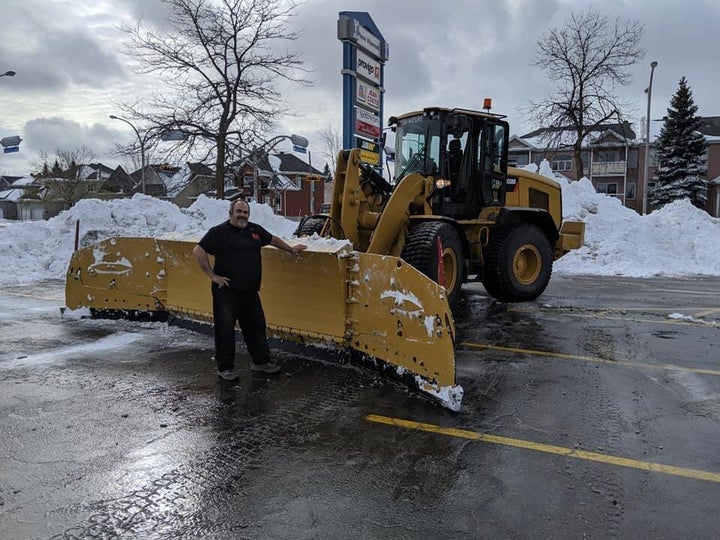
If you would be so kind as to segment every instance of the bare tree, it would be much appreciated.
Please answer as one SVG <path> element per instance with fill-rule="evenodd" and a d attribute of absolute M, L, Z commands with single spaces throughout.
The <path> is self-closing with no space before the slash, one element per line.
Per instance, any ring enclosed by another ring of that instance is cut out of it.
<path fill-rule="evenodd" d="M 340 130 L 337 126 L 331 124 L 327 124 L 320 133 L 320 137 L 325 146 L 325 149 L 322 154 L 330 163 L 331 174 L 334 176 L 337 162 L 337 156 L 342 147 L 342 140 Z"/>
<path fill-rule="evenodd" d="M 620 124 L 623 120 L 622 110 L 628 106 L 619 101 L 614 92 L 617 87 L 628 85 L 631 79 L 628 68 L 638 62 L 645 54 L 639 45 L 644 28 L 638 21 L 616 19 L 612 22 L 604 15 L 591 8 L 582 13 L 572 12 L 569 18 L 562 26 L 550 29 L 537 42 L 538 49 L 534 64 L 544 70 L 555 83 L 552 92 L 544 99 L 530 103 L 527 110 L 533 122 L 542 127 L 556 128 L 547 132 L 547 143 L 561 144 L 562 131 L 566 130 L 574 134 L 572 143 L 576 169 L 581 176 L 583 169 L 581 149 L 587 135 L 602 124 L 613 118 Z"/>
<path fill-rule="evenodd" d="M 162 0 L 169 8 L 169 30 L 165 31 L 144 28 L 139 24 L 135 27 L 120 27 L 129 37 L 129 53 L 138 63 L 140 73 L 156 73 L 170 90 L 156 95 L 144 110 L 139 105 L 124 105 L 126 113 L 150 126 L 156 142 L 162 134 L 174 133 L 177 137 L 174 152 L 194 153 L 202 160 L 214 157 L 217 198 L 224 198 L 224 182 L 227 157 L 242 155 L 242 148 L 249 148 L 259 141 L 262 133 L 268 131 L 277 115 L 287 112 L 275 84 L 280 79 L 307 82 L 295 75 L 302 70 L 302 60 L 297 53 L 280 50 L 279 44 L 297 39 L 297 35 L 287 28 L 296 6 L 293 1 L 279 0 Z"/>
<path fill-rule="evenodd" d="M 82 196 L 86 192 L 83 188 L 82 166 L 91 163 L 95 158 L 95 151 L 84 145 L 77 147 L 57 147 L 52 158 L 44 150 L 40 152 L 34 167 L 42 170 L 36 175 L 39 179 L 49 175 L 50 179 L 47 182 L 53 197 L 63 202 L 68 208 L 74 205 Z M 54 160 L 51 170 L 47 166 L 48 160 Z"/>

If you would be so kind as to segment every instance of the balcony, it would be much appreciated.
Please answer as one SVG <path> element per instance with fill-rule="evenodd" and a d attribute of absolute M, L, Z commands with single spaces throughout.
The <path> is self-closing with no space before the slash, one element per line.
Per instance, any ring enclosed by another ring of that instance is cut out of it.
<path fill-rule="evenodd" d="M 621 176 L 625 175 L 626 169 L 626 161 L 613 161 L 611 162 L 596 162 L 592 163 L 592 176 Z"/>

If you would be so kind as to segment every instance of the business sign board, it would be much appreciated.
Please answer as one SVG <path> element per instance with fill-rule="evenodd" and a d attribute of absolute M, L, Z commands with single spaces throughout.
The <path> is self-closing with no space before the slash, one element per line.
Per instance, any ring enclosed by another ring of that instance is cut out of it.
<path fill-rule="evenodd" d="M 370 152 L 366 150 L 360 149 L 360 160 L 371 165 L 375 166 L 379 165 L 380 161 L 380 156 L 378 153 Z"/>
<path fill-rule="evenodd" d="M 338 22 L 338 39 L 352 41 L 355 45 L 374 57 L 384 62 L 388 60 L 389 56 L 389 48 L 386 42 L 372 33 L 370 30 L 361 25 L 361 21 L 352 16 L 363 15 L 371 21 L 367 13 L 341 12 Z"/>
<path fill-rule="evenodd" d="M 376 142 L 367 140 L 356 136 L 355 141 L 355 147 L 375 153 L 379 153 L 380 149 L 380 145 Z"/>
<path fill-rule="evenodd" d="M 370 137 L 379 139 L 381 135 L 381 129 L 379 117 L 373 113 L 365 110 L 359 107 L 356 107 L 356 123 L 355 128 L 356 132 Z"/>
<path fill-rule="evenodd" d="M 379 112 L 380 106 L 380 92 L 378 88 L 361 80 L 356 80 L 356 100 L 357 104 L 361 104 L 366 106 L 376 112 Z"/>
<path fill-rule="evenodd" d="M 375 166 L 379 165 L 380 161 L 380 147 L 379 143 L 358 137 L 355 137 L 355 147 L 360 149 L 360 160 Z"/>
<path fill-rule="evenodd" d="M 358 76 L 362 77 L 379 86 L 381 79 L 380 72 L 381 74 L 381 64 L 359 50 L 357 50 L 356 65 L 356 72 Z"/>
<path fill-rule="evenodd" d="M 339 13 L 337 38 L 343 43 L 343 68 L 341 72 L 343 76 L 343 148 L 354 148 L 357 136 L 362 140 L 369 139 L 376 146 L 372 149 L 360 145 L 363 160 L 374 165 L 377 169 L 381 162 L 380 156 L 382 151 L 379 143 L 382 133 L 384 64 L 388 57 L 389 48 L 385 40 L 369 14 L 365 12 L 344 11 Z"/>

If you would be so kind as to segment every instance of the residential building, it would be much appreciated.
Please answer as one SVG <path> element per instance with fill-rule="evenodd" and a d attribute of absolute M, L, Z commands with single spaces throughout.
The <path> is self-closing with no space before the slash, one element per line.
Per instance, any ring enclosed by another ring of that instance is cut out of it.
<path fill-rule="evenodd" d="M 215 175 L 213 170 L 209 167 L 201 163 L 191 163 L 187 162 L 181 167 L 175 167 L 168 164 L 159 165 L 159 174 L 164 176 L 164 181 L 166 188 L 167 198 L 179 207 L 184 208 L 189 207 L 197 198 L 200 194 L 212 192 L 215 188 Z"/>
<path fill-rule="evenodd" d="M 298 217 L 319 213 L 325 201 L 325 190 L 322 182 L 310 181 L 308 176 L 315 180 L 323 173 L 309 165 L 292 153 L 281 152 L 263 157 L 257 164 L 257 171 L 251 156 L 234 163 L 229 168 L 234 174 L 233 184 L 245 198 L 257 198 L 256 202 L 268 204 L 276 214 L 288 217 Z M 258 189 L 254 190 L 256 178 L 259 183 Z"/>
<path fill-rule="evenodd" d="M 575 139 L 572 132 L 564 128 L 541 128 L 522 136 L 511 136 L 509 143 L 509 160 L 520 167 L 533 163 L 538 164 L 546 158 L 554 171 L 574 181 L 584 176 L 590 179 L 597 191 L 616 197 L 626 206 L 642 214 L 643 204 L 643 187 L 646 150 L 644 140 L 637 138 L 629 123 L 619 124 L 605 124 L 592 131 L 584 141 L 582 152 L 584 170 L 580 173 L 576 170 L 572 144 Z M 708 171 L 706 177 L 709 183 L 707 211 L 714 216 L 720 216 L 720 117 L 704 117 L 700 130 L 706 137 Z M 652 179 L 656 169 L 655 151 L 652 144 L 649 149 L 648 178 L 648 191 L 652 191 L 655 184 Z"/>

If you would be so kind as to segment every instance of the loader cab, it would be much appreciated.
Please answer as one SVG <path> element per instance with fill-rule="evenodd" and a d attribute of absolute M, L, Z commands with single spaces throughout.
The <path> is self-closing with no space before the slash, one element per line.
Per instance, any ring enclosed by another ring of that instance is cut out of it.
<path fill-rule="evenodd" d="M 423 111 L 389 119 L 396 131 L 394 184 L 413 172 L 435 178 L 435 187 L 430 202 L 434 214 L 460 219 L 475 219 L 485 206 L 504 206 L 507 175 L 507 163 L 509 128 L 503 116 L 483 112 L 460 109 L 427 108 Z"/>

